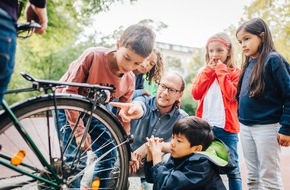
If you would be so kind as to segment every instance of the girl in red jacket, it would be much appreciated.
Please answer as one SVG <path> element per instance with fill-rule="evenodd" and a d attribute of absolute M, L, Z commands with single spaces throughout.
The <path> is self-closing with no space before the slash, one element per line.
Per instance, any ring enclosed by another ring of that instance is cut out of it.
<path fill-rule="evenodd" d="M 229 36 L 225 33 L 218 33 L 210 37 L 206 45 L 206 65 L 202 68 L 193 82 L 192 93 L 193 98 L 198 101 L 198 106 L 195 115 L 207 121 L 213 127 L 214 135 L 225 143 L 235 154 L 236 168 L 227 175 L 229 179 L 229 190 L 242 190 L 242 183 L 238 160 L 238 154 L 237 152 L 239 125 L 237 114 L 237 101 L 235 97 L 237 90 L 237 85 L 240 74 L 240 69 L 235 65 L 234 56 L 234 50 Z"/>

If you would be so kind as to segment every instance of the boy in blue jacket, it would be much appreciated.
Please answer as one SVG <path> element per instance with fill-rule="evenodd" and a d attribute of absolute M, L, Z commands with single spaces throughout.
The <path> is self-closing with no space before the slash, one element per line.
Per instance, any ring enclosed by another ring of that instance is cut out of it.
<path fill-rule="evenodd" d="M 161 164 L 162 150 L 162 146 L 163 142 L 159 138 L 155 137 L 147 138 L 147 145 L 148 149 L 147 160 L 144 167 L 146 180 L 149 182 L 154 183 L 153 189 L 156 190 L 192 190 L 196 189 L 201 190 L 213 189 L 220 190 L 226 190 L 226 189 L 219 174 L 228 171 L 232 168 L 229 163 L 231 156 L 229 153 L 229 149 L 219 140 L 214 140 L 214 135 L 210 125 L 205 121 L 194 116 L 188 116 L 177 121 L 173 128 L 171 143 L 170 141 L 171 156 L 169 160 L 166 164 Z"/>

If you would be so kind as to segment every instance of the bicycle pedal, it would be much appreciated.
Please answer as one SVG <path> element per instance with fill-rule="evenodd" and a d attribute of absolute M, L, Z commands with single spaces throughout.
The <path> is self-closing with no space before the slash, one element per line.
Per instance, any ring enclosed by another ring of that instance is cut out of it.
<path fill-rule="evenodd" d="M 25 157 L 26 153 L 27 152 L 23 150 L 19 150 L 11 159 L 11 163 L 12 165 L 17 166 L 22 163 L 22 162 Z"/>

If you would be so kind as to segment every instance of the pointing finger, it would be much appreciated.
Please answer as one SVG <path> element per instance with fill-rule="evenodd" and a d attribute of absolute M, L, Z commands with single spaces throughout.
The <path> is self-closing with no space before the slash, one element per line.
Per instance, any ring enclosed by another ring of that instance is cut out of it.
<path fill-rule="evenodd" d="M 129 103 L 113 102 L 110 102 L 109 105 L 120 108 L 124 108 L 129 106 Z"/>

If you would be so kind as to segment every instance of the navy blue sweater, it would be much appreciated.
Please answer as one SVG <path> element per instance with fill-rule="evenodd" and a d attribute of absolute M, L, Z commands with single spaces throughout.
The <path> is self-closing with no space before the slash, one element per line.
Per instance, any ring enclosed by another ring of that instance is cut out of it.
<path fill-rule="evenodd" d="M 226 190 L 226 189 L 218 172 L 214 163 L 211 162 L 207 157 L 202 154 L 193 154 L 180 158 L 170 158 L 166 164 L 159 163 L 153 166 L 153 162 L 145 162 L 144 168 L 146 180 L 151 183 L 154 183 L 153 190 Z"/>
<path fill-rule="evenodd" d="M 272 52 L 267 57 L 264 69 L 264 73 L 265 89 L 262 94 L 258 97 L 254 98 L 250 98 L 249 93 L 249 78 L 256 63 L 257 65 L 257 59 L 251 59 L 249 64 L 245 71 L 242 81 L 241 91 L 239 97 L 238 116 L 241 123 L 245 125 L 250 126 L 258 124 L 271 124 L 279 122 L 282 126 L 280 129 L 279 133 L 286 135 L 290 135 L 290 67 L 288 63 L 276 52 Z"/>

